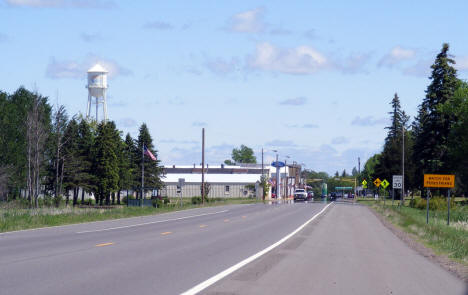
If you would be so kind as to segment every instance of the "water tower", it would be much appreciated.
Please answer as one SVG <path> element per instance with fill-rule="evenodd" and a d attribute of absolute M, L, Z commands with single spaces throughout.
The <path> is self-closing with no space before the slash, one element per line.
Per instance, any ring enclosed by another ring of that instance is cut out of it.
<path fill-rule="evenodd" d="M 87 107 L 86 118 L 89 118 L 91 115 L 91 108 L 94 103 L 96 107 L 96 116 L 95 118 L 98 122 L 99 106 L 102 103 L 103 115 L 103 120 L 106 121 L 108 120 L 107 113 L 106 95 L 107 85 L 107 77 L 108 71 L 99 64 L 96 64 L 88 70 L 87 75 L 88 83 L 86 87 L 88 88 L 88 102 Z M 94 102 L 92 101 L 94 97 Z"/>

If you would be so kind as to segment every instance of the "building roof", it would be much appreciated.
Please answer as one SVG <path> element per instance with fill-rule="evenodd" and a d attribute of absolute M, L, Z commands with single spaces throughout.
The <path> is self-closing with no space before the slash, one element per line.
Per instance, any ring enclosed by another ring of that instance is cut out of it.
<path fill-rule="evenodd" d="M 99 64 L 97 64 L 95 65 L 88 70 L 88 73 L 94 72 L 103 73 L 108 73 L 108 71 L 103 67 Z"/>
<path fill-rule="evenodd" d="M 210 183 L 251 183 L 253 184 L 260 180 L 261 174 L 205 174 L 205 182 Z M 201 173 L 168 173 L 162 180 L 166 183 L 177 183 L 181 177 L 182 178 L 185 179 L 185 183 L 201 183 Z"/>

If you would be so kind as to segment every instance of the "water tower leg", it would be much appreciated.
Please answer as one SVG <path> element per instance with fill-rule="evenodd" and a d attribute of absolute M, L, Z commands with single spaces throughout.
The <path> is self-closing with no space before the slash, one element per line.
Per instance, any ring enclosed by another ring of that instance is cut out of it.
<path fill-rule="evenodd" d="M 104 117 L 104 121 L 107 121 L 108 118 L 107 113 L 107 106 L 106 97 L 106 93 L 104 90 L 103 97 L 103 105 Z"/>
<path fill-rule="evenodd" d="M 88 101 L 87 105 L 86 118 L 89 118 L 90 114 L 91 106 L 91 97 L 92 96 L 88 95 Z"/>
<path fill-rule="evenodd" d="M 96 122 L 98 122 L 98 115 L 99 103 L 99 99 L 100 98 L 96 97 Z"/>

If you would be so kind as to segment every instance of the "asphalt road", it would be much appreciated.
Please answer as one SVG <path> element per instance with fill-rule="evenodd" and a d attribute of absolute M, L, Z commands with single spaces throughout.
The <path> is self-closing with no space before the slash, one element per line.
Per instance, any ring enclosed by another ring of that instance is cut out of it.
<path fill-rule="evenodd" d="M 0 234 L 0 294 L 170 294 L 178 294 L 191 288 L 199 283 L 278 241 L 323 209 L 324 204 L 289 204 L 273 205 L 256 204 L 252 205 L 237 205 L 196 209 L 153 216 L 116 220 Z"/>
<path fill-rule="evenodd" d="M 406 294 L 419 295 L 440 294 L 463 295 L 468 294 L 468 286 L 450 273 L 433 263 L 410 248 L 389 230 L 371 213 L 367 207 L 349 204 L 333 204 L 319 220 L 309 225 L 282 245 L 203 291 L 199 294 L 361 294 Z"/>
<path fill-rule="evenodd" d="M 325 208 L 325 204 L 300 203 L 269 205 L 238 205 L 197 209 L 159 215 L 0 234 L 0 294 L 180 294 L 208 280 L 286 237 Z M 465 294 L 464 283 L 409 248 L 380 223 L 365 207 L 342 204 L 332 204 L 319 216 L 280 245 L 249 263 L 202 290 L 200 294 Z"/>

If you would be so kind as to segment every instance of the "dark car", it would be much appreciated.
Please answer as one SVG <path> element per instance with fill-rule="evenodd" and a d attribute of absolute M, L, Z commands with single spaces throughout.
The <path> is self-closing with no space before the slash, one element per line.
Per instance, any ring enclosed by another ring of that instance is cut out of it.
<path fill-rule="evenodd" d="M 334 192 L 332 192 L 329 197 L 330 202 L 331 201 L 335 201 L 337 198 L 337 194 Z"/>

